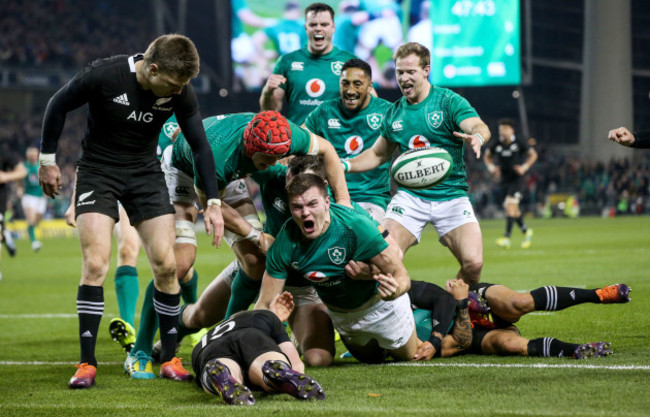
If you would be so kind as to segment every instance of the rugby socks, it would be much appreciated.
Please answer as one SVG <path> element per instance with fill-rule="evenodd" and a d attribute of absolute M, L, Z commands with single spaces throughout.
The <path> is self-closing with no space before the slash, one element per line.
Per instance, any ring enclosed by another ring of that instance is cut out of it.
<path fill-rule="evenodd" d="M 99 286 L 79 285 L 76 303 L 79 322 L 79 333 L 81 353 L 80 359 L 80 363 L 87 363 L 96 367 L 97 363 L 95 356 L 95 349 L 98 331 L 104 308 L 104 302 L 103 287 Z"/>
<path fill-rule="evenodd" d="M 175 355 L 175 351 L 178 331 L 177 327 L 180 308 L 180 301 L 181 293 L 173 294 L 164 293 L 154 287 L 153 305 L 158 317 L 160 331 L 161 349 L 160 362 L 163 363 L 170 361 Z"/>
<path fill-rule="evenodd" d="M 154 289 L 154 282 L 152 278 L 147 287 L 144 296 L 136 342 L 132 350 L 133 353 L 140 351 L 144 352 L 147 356 L 151 356 L 153 349 L 153 340 L 158 327 L 158 322 L 155 310 L 153 305 Z"/>
<path fill-rule="evenodd" d="M 528 356 L 549 357 L 571 357 L 579 345 L 570 343 L 563 342 L 554 338 L 541 338 L 530 340 L 527 346 Z"/>
<path fill-rule="evenodd" d="M 527 231 L 527 225 L 524 223 L 523 218 L 523 214 L 517 218 L 515 219 L 519 227 L 524 235 Z"/>
<path fill-rule="evenodd" d="M 226 313 L 225 319 L 240 311 L 247 310 L 258 294 L 261 287 L 261 280 L 255 280 L 244 272 L 242 267 L 240 268 L 233 281 L 231 289 L 231 295 Z"/>
<path fill-rule="evenodd" d="M 534 290 L 529 293 L 533 296 L 535 310 L 540 311 L 555 311 L 562 310 L 568 307 L 588 302 L 598 303 L 599 299 L 595 290 L 591 290 L 567 287 L 546 286 Z"/>
<path fill-rule="evenodd" d="M 179 342 L 186 336 L 198 332 L 201 328 L 195 328 L 187 327 L 184 323 L 182 318 L 185 308 L 187 308 L 188 304 L 181 305 L 181 307 L 178 319 L 177 329 L 178 331 L 177 342 Z"/>
<path fill-rule="evenodd" d="M 137 269 L 132 266 L 124 265 L 117 268 L 115 272 L 115 288 L 119 309 L 120 317 L 127 322 L 134 326 L 134 319 L 139 291 L 139 287 Z"/>
<path fill-rule="evenodd" d="M 189 281 L 185 282 L 180 282 L 181 292 L 181 296 L 184 303 L 188 304 L 192 303 L 196 303 L 198 297 L 197 293 L 198 289 L 198 274 L 194 268 L 192 277 Z"/>
<path fill-rule="evenodd" d="M 28 225 L 28 233 L 30 240 L 30 242 L 32 242 L 36 241 L 35 232 L 35 227 L 32 225 Z"/>
<path fill-rule="evenodd" d="M 513 225 L 515 219 L 512 217 L 508 217 L 510 216 L 506 217 L 506 230 L 504 235 L 506 238 L 510 238 Z"/>

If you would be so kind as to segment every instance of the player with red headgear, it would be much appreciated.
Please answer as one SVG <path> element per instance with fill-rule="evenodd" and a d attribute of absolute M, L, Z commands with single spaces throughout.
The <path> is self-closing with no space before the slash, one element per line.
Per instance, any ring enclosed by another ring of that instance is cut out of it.
<path fill-rule="evenodd" d="M 231 301 L 228 307 L 227 316 L 248 308 L 257 295 L 264 270 L 266 252 L 273 240 L 270 236 L 262 233 L 262 226 L 243 179 L 246 175 L 273 165 L 280 159 L 289 155 L 323 155 L 329 179 L 337 203 L 350 206 L 350 200 L 343 170 L 336 152 L 330 143 L 324 139 L 289 121 L 276 111 L 265 111 L 258 113 L 240 113 L 208 117 L 202 121 L 214 157 L 217 177 L 222 192 L 220 204 L 224 218 L 226 232 L 224 238 L 234 251 L 241 267 L 233 281 Z M 196 254 L 196 237 L 193 229 L 199 213 L 197 202 L 204 208 L 206 203 L 203 186 L 195 170 L 195 156 L 181 132 L 175 143 L 164 151 L 161 163 L 170 196 L 176 211 L 176 240 L 175 251 L 178 267 L 178 276 L 182 276 L 192 267 Z M 200 301 L 182 310 L 183 322 L 189 328 L 202 328 L 216 323 L 224 313 L 213 307 L 206 310 L 201 297 Z M 141 341 L 140 333 L 128 362 L 136 366 L 124 366 L 133 378 L 150 378 L 146 368 L 149 360 L 151 340 Z M 181 336 L 186 329 L 181 326 L 180 330 Z M 209 297 L 211 304 L 218 304 Z"/>

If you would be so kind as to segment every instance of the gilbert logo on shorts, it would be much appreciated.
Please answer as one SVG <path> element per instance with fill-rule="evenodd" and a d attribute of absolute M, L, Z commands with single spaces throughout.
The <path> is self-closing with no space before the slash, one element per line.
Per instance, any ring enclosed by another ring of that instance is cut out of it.
<path fill-rule="evenodd" d="M 94 190 L 87 192 L 79 195 L 77 202 L 77 207 L 82 206 L 88 205 L 92 205 L 97 201 L 95 200 L 86 201 L 94 192 Z"/>
<path fill-rule="evenodd" d="M 338 265 L 342 264 L 345 260 L 346 253 L 346 249 L 342 247 L 334 247 L 328 249 L 328 255 L 330 259 L 334 264 Z"/>

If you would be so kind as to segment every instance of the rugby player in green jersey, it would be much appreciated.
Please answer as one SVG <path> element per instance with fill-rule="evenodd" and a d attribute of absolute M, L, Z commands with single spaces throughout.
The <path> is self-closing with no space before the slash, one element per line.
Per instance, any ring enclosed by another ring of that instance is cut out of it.
<path fill-rule="evenodd" d="M 334 11 L 329 5 L 322 3 L 314 3 L 305 8 L 305 31 L 307 35 L 307 46 L 280 57 L 271 75 L 262 89 L 260 100 L 260 106 L 262 110 L 271 110 L 282 111 L 284 98 L 288 100 L 287 118 L 297 124 L 302 124 L 307 115 L 324 100 L 338 98 L 337 90 L 341 68 L 344 62 L 356 56 L 332 46 L 332 38 L 335 30 L 334 19 Z"/>
<path fill-rule="evenodd" d="M 291 276 L 310 282 L 327 308 L 333 323 L 345 344 L 354 357 L 365 362 L 377 362 L 383 360 L 386 352 L 398 360 L 413 360 L 418 344 L 413 317 L 407 292 L 410 286 L 410 278 L 398 255 L 399 249 L 393 244 L 389 244 L 371 219 L 348 208 L 330 202 L 325 181 L 314 174 L 301 174 L 292 178 L 287 187 L 292 217 L 283 227 L 267 254 L 266 265 L 260 296 L 255 308 L 268 309 L 273 298 L 282 292 L 286 280 Z M 379 269 L 370 280 L 354 280 L 346 276 L 345 267 L 351 259 L 365 260 Z"/>
<path fill-rule="evenodd" d="M 385 113 L 393 104 L 385 100 L 371 95 L 372 85 L 371 67 L 365 62 L 355 58 L 344 62 L 339 80 L 340 97 L 322 103 L 305 119 L 305 127 L 314 133 L 327 139 L 334 147 L 342 161 L 354 158 L 373 145 L 380 135 L 379 129 Z M 382 223 L 390 197 L 390 178 L 389 173 L 390 161 L 386 161 L 375 169 L 364 173 L 345 174 L 351 199 L 363 207 L 377 222 Z"/>
<path fill-rule="evenodd" d="M 28 226 L 28 233 L 31 244 L 32 250 L 36 252 L 40 250 L 42 244 L 36 237 L 35 230 L 42 219 L 47 209 L 47 200 L 39 184 L 38 173 L 39 164 L 38 163 L 39 151 L 37 147 L 29 146 L 26 151 L 26 158 L 24 165 L 27 172 L 23 185 L 21 203 Z"/>
<path fill-rule="evenodd" d="M 447 89 L 433 86 L 428 79 L 430 68 L 430 54 L 427 48 L 417 43 L 412 42 L 400 46 L 394 55 L 397 80 L 403 95 L 385 115 L 381 127 L 381 135 L 372 147 L 357 157 L 343 162 L 347 172 L 357 173 L 374 169 L 390 160 L 398 147 L 402 152 L 419 147 L 434 146 L 443 148 L 451 154 L 454 163 L 452 172 L 444 182 L 431 189 L 415 191 L 400 187 L 387 208 L 384 225 L 403 251 L 419 242 L 423 230 L 427 223 L 432 223 L 438 233 L 440 242 L 449 248 L 461 266 L 458 276 L 468 283 L 479 282 L 483 263 L 483 252 L 481 231 L 472 206 L 467 195 L 468 187 L 464 161 L 464 149 L 466 143 L 470 145 L 474 154 L 479 159 L 482 145 L 491 137 L 489 129 L 466 99 Z"/>

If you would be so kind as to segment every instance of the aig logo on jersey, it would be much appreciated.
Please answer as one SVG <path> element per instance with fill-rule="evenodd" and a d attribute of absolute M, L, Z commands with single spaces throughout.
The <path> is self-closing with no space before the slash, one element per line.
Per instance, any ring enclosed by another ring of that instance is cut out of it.
<path fill-rule="evenodd" d="M 141 121 L 146 123 L 150 123 L 153 119 L 153 114 L 149 112 L 143 112 L 133 111 L 127 118 L 127 120 L 131 120 L 139 122 Z"/>
<path fill-rule="evenodd" d="M 331 63 L 331 69 L 334 74 L 338 76 L 340 76 L 341 70 L 344 63 L 341 61 L 336 61 Z"/>
<path fill-rule="evenodd" d="M 380 127 L 383 120 L 383 115 L 378 113 L 374 113 L 367 115 L 367 122 L 370 128 L 374 130 L 378 129 Z"/>
<path fill-rule="evenodd" d="M 363 140 L 360 136 L 351 136 L 346 139 L 345 146 L 345 150 L 348 155 L 356 155 L 360 153 L 363 149 Z"/>
<path fill-rule="evenodd" d="M 328 278 L 323 272 L 317 271 L 313 271 L 305 274 L 304 277 L 309 280 L 313 282 L 322 282 L 327 280 Z"/>
<path fill-rule="evenodd" d="M 441 111 L 435 111 L 428 114 L 427 115 L 427 122 L 435 129 L 441 126 L 442 123 L 444 118 L 444 113 Z"/>
<path fill-rule="evenodd" d="M 320 79 L 315 78 L 309 80 L 306 85 L 306 90 L 307 94 L 311 97 L 320 97 L 325 91 L 325 85 L 324 81 Z"/>
<path fill-rule="evenodd" d="M 413 135 L 409 140 L 409 149 L 414 149 L 419 148 L 428 147 L 431 145 L 430 144 L 429 140 L 425 137 L 421 135 Z"/>

